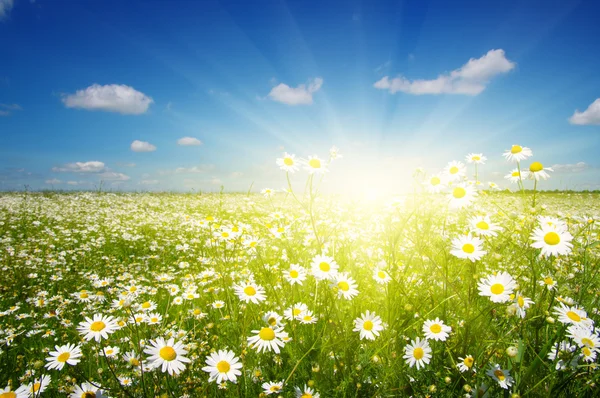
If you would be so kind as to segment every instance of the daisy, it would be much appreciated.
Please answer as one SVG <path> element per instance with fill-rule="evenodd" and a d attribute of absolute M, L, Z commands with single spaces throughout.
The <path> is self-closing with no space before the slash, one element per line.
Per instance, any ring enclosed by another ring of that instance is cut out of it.
<path fill-rule="evenodd" d="M 453 329 L 449 326 L 443 324 L 445 323 L 437 318 L 434 320 L 426 320 L 423 325 L 422 329 L 425 335 L 425 339 L 431 339 L 440 341 L 444 341 L 448 338 L 449 334 Z"/>
<path fill-rule="evenodd" d="M 239 362 L 239 358 L 236 357 L 233 351 L 220 350 L 216 353 L 211 353 L 206 359 L 207 366 L 203 367 L 202 370 L 210 374 L 209 378 L 209 382 L 216 381 L 217 384 L 221 384 L 224 381 L 230 381 L 236 383 L 237 377 L 241 375 L 241 369 L 243 365 Z"/>
<path fill-rule="evenodd" d="M 140 366 L 141 362 L 141 361 L 140 357 L 133 351 L 132 351 L 125 353 L 123 356 L 123 358 L 126 362 L 135 367 Z"/>
<path fill-rule="evenodd" d="M 273 351 L 277 354 L 281 353 L 279 348 L 284 346 L 282 338 L 289 336 L 283 329 L 283 327 L 264 327 L 259 330 L 251 330 L 256 335 L 246 338 L 250 347 L 256 349 L 258 353 L 265 351 Z"/>
<path fill-rule="evenodd" d="M 109 358 L 115 357 L 120 351 L 119 347 L 114 346 L 107 346 L 102 349 L 105 356 Z"/>
<path fill-rule="evenodd" d="M 266 189 L 262 189 L 260 193 L 266 198 L 270 198 L 273 196 L 274 192 L 274 190 L 270 188 L 264 188 Z"/>
<path fill-rule="evenodd" d="M 105 316 L 101 314 L 96 314 L 91 318 L 85 317 L 85 321 L 81 322 L 77 328 L 78 332 L 83 336 L 86 341 L 93 339 L 97 342 L 99 342 L 103 339 L 107 339 L 109 334 L 114 333 L 119 328 L 115 319 L 111 316 Z"/>
<path fill-rule="evenodd" d="M 500 387 L 504 389 L 507 389 L 513 384 L 514 380 L 510 375 L 508 370 L 504 370 L 497 364 L 492 366 L 486 373 L 488 376 L 492 377 L 495 381 L 499 383 Z"/>
<path fill-rule="evenodd" d="M 550 290 L 556 289 L 557 284 L 556 280 L 553 279 L 551 275 L 546 275 L 542 274 L 542 279 L 539 280 L 538 283 L 541 286 L 543 286 Z"/>
<path fill-rule="evenodd" d="M 262 384 L 262 388 L 264 389 L 264 393 L 267 395 L 276 394 L 282 391 L 283 387 L 283 380 L 279 382 L 266 382 Z"/>
<path fill-rule="evenodd" d="M 573 237 L 569 232 L 561 228 L 545 224 L 540 227 L 535 229 L 530 238 L 535 242 L 531 244 L 531 247 L 541 249 L 540 256 L 547 257 L 552 255 L 556 256 L 561 255 L 568 255 L 571 251 L 573 245 L 570 243 Z"/>
<path fill-rule="evenodd" d="M 504 178 L 508 180 L 512 183 L 518 183 L 524 179 L 528 178 L 528 172 L 523 170 L 519 171 L 519 169 L 517 168 L 512 170 L 509 174 L 505 175 Z"/>
<path fill-rule="evenodd" d="M 339 149 L 335 146 L 332 146 L 329 151 L 330 158 L 333 160 L 339 159 L 344 157 L 339 153 Z"/>
<path fill-rule="evenodd" d="M 161 368 L 162 373 L 167 372 L 171 375 L 177 375 L 186 369 L 184 363 L 192 362 L 188 358 L 184 356 L 188 351 L 183 346 L 183 342 L 174 342 L 174 338 L 170 338 L 167 342 L 164 338 L 160 337 L 155 340 L 150 340 L 149 345 L 143 351 L 150 356 L 148 358 L 149 363 L 152 368 Z"/>
<path fill-rule="evenodd" d="M 29 397 L 29 393 L 26 386 L 22 386 L 15 390 L 11 390 L 13 389 L 8 384 L 4 389 L 0 389 L 0 398 L 27 398 Z"/>
<path fill-rule="evenodd" d="M 284 152 L 284 153 L 283 157 L 276 160 L 276 164 L 280 167 L 281 170 L 291 173 L 293 173 L 298 170 L 298 163 L 295 158 L 295 155 Z"/>
<path fill-rule="evenodd" d="M 466 372 L 472 369 L 472 368 L 474 364 L 474 359 L 471 355 L 467 355 L 467 356 L 463 358 L 461 357 L 457 358 L 459 359 L 459 363 L 457 365 L 458 369 L 462 372 Z"/>
<path fill-rule="evenodd" d="M 465 184 L 461 184 L 454 187 L 448 195 L 450 208 L 457 209 L 463 208 L 469 206 L 474 200 L 477 193 L 474 187 L 470 185 Z"/>
<path fill-rule="evenodd" d="M 353 278 L 350 277 L 348 273 L 338 273 L 335 277 L 332 287 L 337 288 L 338 297 L 342 297 L 345 299 L 350 300 L 358 294 L 357 285 Z"/>
<path fill-rule="evenodd" d="M 430 362 L 431 356 L 431 349 L 427 339 L 421 340 L 418 336 L 416 340 L 412 340 L 410 344 L 405 347 L 405 353 L 403 357 L 408 365 L 412 368 L 416 363 L 417 370 L 424 366 Z"/>
<path fill-rule="evenodd" d="M 591 328 L 593 325 L 593 320 L 587 317 L 587 312 L 583 309 L 575 306 L 569 307 L 562 303 L 558 303 L 560 304 L 554 308 L 554 311 L 558 316 L 559 321 L 565 324 L 577 325 L 584 328 Z"/>
<path fill-rule="evenodd" d="M 581 353 L 582 359 L 586 362 L 593 362 L 595 361 L 597 356 L 597 351 L 595 350 L 591 350 L 589 347 L 585 346 L 581 348 Z"/>
<path fill-rule="evenodd" d="M 533 162 L 530 166 L 528 175 L 529 179 L 536 179 L 534 180 L 538 181 L 541 179 L 545 180 L 551 177 L 550 176 L 546 171 L 553 171 L 553 169 L 548 167 L 544 167 L 541 162 Z"/>
<path fill-rule="evenodd" d="M 489 189 L 490 188 L 496 190 L 501 190 L 500 185 L 499 187 L 496 183 L 489 181 L 491 182 L 488 182 Z"/>
<path fill-rule="evenodd" d="M 388 283 L 391 279 L 391 278 L 387 272 L 378 268 L 376 268 L 373 273 L 373 277 L 378 284 L 382 284 L 384 285 Z"/>
<path fill-rule="evenodd" d="M 62 370 L 66 363 L 73 366 L 80 362 L 80 359 L 82 355 L 81 351 L 80 346 L 71 344 L 61 346 L 55 346 L 56 351 L 52 351 L 48 354 L 51 355 L 45 359 L 48 363 L 44 366 L 49 370 L 53 369 Z"/>
<path fill-rule="evenodd" d="M 532 156 L 532 153 L 531 149 L 527 147 L 523 147 L 519 145 L 512 145 L 511 149 L 504 152 L 503 155 L 507 161 L 514 162 L 519 162 L 528 158 Z"/>
<path fill-rule="evenodd" d="M 313 258 L 311 265 L 312 275 L 318 280 L 332 279 L 337 273 L 338 267 L 339 267 L 335 260 L 332 257 L 320 255 L 318 255 Z"/>
<path fill-rule="evenodd" d="M 444 172 L 450 182 L 461 180 L 465 176 L 466 172 L 465 165 L 461 162 L 456 161 L 452 161 L 445 167 Z"/>
<path fill-rule="evenodd" d="M 36 397 L 40 396 L 42 392 L 44 392 L 47 387 L 51 381 L 51 377 L 48 375 L 42 375 L 44 376 L 36 377 L 32 383 L 27 384 L 26 389 L 27 392 L 30 397 Z"/>
<path fill-rule="evenodd" d="M 282 324 L 282 317 L 277 312 L 271 311 L 272 312 L 267 312 L 263 317 L 262 319 L 268 324 L 273 327 L 274 326 L 284 326 L 284 324 Z"/>
<path fill-rule="evenodd" d="M 236 294 L 240 300 L 246 302 L 246 303 L 251 302 L 257 304 L 262 301 L 266 300 L 265 289 L 261 286 L 257 285 L 253 283 L 246 283 L 239 285 L 234 285 L 234 289 Z"/>
<path fill-rule="evenodd" d="M 300 321 L 303 324 L 313 324 L 317 322 L 318 318 L 315 314 L 314 316 L 313 311 L 307 310 L 305 312 L 300 315 L 299 315 L 295 318 Z"/>
<path fill-rule="evenodd" d="M 284 311 L 284 318 L 290 321 L 291 321 L 298 318 L 296 317 L 300 317 L 309 310 L 306 304 L 302 303 L 299 302 Z"/>
<path fill-rule="evenodd" d="M 151 313 L 147 315 L 145 319 L 145 322 L 152 325 L 159 324 L 162 320 L 163 319 L 161 314 L 157 313 Z"/>
<path fill-rule="evenodd" d="M 501 272 L 497 274 L 488 276 L 487 278 L 481 278 L 478 285 L 479 295 L 482 296 L 488 296 L 493 303 L 503 303 L 510 300 L 510 296 L 516 286 L 516 282 L 508 272 Z"/>
<path fill-rule="evenodd" d="M 577 361 L 576 357 L 573 357 L 573 352 L 576 352 L 577 347 L 566 340 L 564 340 L 561 342 L 553 345 L 551 350 L 548 354 L 548 359 L 552 361 L 556 360 L 557 357 L 560 360 L 556 363 L 555 370 L 565 370 L 569 364 L 565 360 L 571 357 L 572 361 Z"/>
<path fill-rule="evenodd" d="M 303 160 L 304 168 L 311 174 L 323 174 L 329 171 L 323 161 L 317 156 L 309 156 L 308 160 Z"/>
<path fill-rule="evenodd" d="M 379 336 L 381 331 L 384 329 L 381 318 L 374 313 L 370 313 L 367 309 L 366 313 L 361 314 L 361 317 L 354 319 L 354 327 L 353 332 L 360 332 L 360 339 L 374 340 L 376 336 Z"/>
<path fill-rule="evenodd" d="M 481 236 L 497 236 L 497 232 L 502 230 L 502 227 L 495 224 L 491 221 L 489 216 L 475 216 L 468 221 L 471 227 L 471 232 L 474 232 Z"/>
<path fill-rule="evenodd" d="M 320 394 L 313 389 L 305 385 L 304 388 L 295 387 L 295 394 L 296 398 L 319 398 Z"/>
<path fill-rule="evenodd" d="M 526 315 L 526 310 L 534 303 L 531 299 L 524 296 L 519 292 L 517 292 L 515 296 L 515 300 L 513 305 L 516 310 L 518 316 L 523 319 Z"/>
<path fill-rule="evenodd" d="M 108 397 L 102 390 L 95 386 L 90 383 L 85 382 L 80 385 L 76 385 L 74 390 L 69 396 L 69 398 L 88 398 L 92 397 L 99 398 L 104 398 Z"/>
<path fill-rule="evenodd" d="M 306 279 L 307 275 L 307 270 L 303 267 L 297 264 L 291 264 L 288 270 L 284 271 L 284 279 L 293 285 L 296 284 L 302 285 L 302 282 Z"/>
<path fill-rule="evenodd" d="M 455 256 L 462 259 L 468 259 L 473 262 L 481 259 L 481 257 L 488 253 L 482 249 L 483 241 L 479 238 L 468 235 L 466 236 L 460 236 L 452 240 L 452 245 L 453 249 L 449 252 Z"/>
<path fill-rule="evenodd" d="M 594 351 L 600 351 L 600 336 L 598 336 L 597 332 L 589 328 L 584 327 L 576 325 L 571 325 L 568 329 L 568 333 L 569 337 L 573 339 L 577 343 L 579 347 L 587 347 Z"/>
<path fill-rule="evenodd" d="M 466 161 L 469 163 L 480 164 L 484 164 L 487 159 L 487 157 L 480 153 L 471 153 L 466 156 Z"/>
<path fill-rule="evenodd" d="M 426 189 L 429 193 L 438 193 L 442 191 L 447 187 L 442 176 L 438 175 L 433 175 L 423 183 Z"/>

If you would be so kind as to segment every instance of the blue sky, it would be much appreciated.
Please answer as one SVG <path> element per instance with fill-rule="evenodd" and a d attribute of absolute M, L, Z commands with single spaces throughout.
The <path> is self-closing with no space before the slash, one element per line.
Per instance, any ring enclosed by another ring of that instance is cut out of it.
<path fill-rule="evenodd" d="M 501 156 L 513 143 L 531 147 L 535 160 L 557 169 L 544 188 L 600 188 L 600 54 L 598 45 L 600 4 L 596 1 L 269 1 L 220 1 L 0 0 L 0 188 L 21 189 L 26 183 L 33 189 L 91 189 L 103 180 L 106 188 L 125 190 L 219 190 L 246 190 L 253 181 L 255 189 L 284 187 L 284 178 L 274 163 L 284 150 L 302 157 L 315 154 L 325 157 L 333 144 L 345 157 L 331 167 L 328 186 L 398 190 L 417 165 L 434 172 L 472 152 L 481 152 L 490 159 L 482 169 L 484 180 L 509 186 L 502 178 L 512 167 Z"/>

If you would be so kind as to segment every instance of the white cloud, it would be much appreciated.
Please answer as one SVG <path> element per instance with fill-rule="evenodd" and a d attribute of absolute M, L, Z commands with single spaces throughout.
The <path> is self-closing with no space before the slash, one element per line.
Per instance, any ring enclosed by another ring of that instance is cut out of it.
<path fill-rule="evenodd" d="M 1 20 L 8 16 L 9 13 L 13 7 L 15 1 L 11 0 L 0 0 L 0 20 Z"/>
<path fill-rule="evenodd" d="M 202 145 L 202 141 L 196 138 L 192 137 L 184 137 L 179 139 L 178 138 L 177 144 L 181 146 L 198 146 Z"/>
<path fill-rule="evenodd" d="M 570 117 L 569 121 L 571 124 L 582 125 L 600 125 L 600 98 L 598 98 L 584 111 L 580 113 L 577 109 L 574 114 Z"/>
<path fill-rule="evenodd" d="M 62 182 L 63 181 L 53 178 L 55 179 L 50 179 L 45 181 L 46 184 L 54 185 L 57 184 L 61 184 Z"/>
<path fill-rule="evenodd" d="M 123 114 L 141 114 L 145 113 L 153 102 L 153 99 L 129 86 L 113 84 L 109 85 L 103 85 L 95 84 L 82 90 L 78 90 L 75 94 L 65 95 L 62 99 L 63 103 L 69 108 L 80 108 L 88 110 L 97 110 L 113 112 L 117 112 Z"/>
<path fill-rule="evenodd" d="M 387 90 L 393 94 L 399 91 L 414 95 L 433 94 L 453 94 L 476 95 L 482 92 L 492 78 L 500 74 L 508 72 L 514 68 L 516 64 L 506 58 L 504 50 L 500 49 L 496 50 L 491 50 L 483 56 L 477 59 L 471 58 L 465 65 L 449 73 L 439 75 L 436 79 L 428 80 L 423 79 L 409 80 L 402 76 L 391 79 L 387 76 L 374 83 L 375 88 Z"/>
<path fill-rule="evenodd" d="M 576 173 L 584 171 L 590 168 L 589 164 L 588 164 L 584 162 L 579 162 L 575 164 L 556 164 L 552 166 L 551 166 L 554 171 L 558 173 L 562 172 L 563 173 Z"/>
<path fill-rule="evenodd" d="M 159 180 L 141 180 L 139 183 L 139 184 L 144 185 L 155 185 L 159 184 Z"/>
<path fill-rule="evenodd" d="M 89 161 L 87 162 L 79 162 L 69 163 L 64 165 L 60 167 L 53 167 L 52 170 L 54 172 L 62 172 L 85 173 L 96 173 L 100 172 L 105 171 L 105 163 L 98 161 Z"/>
<path fill-rule="evenodd" d="M 111 171 L 107 171 L 100 174 L 99 173 L 99 177 L 103 180 L 116 181 L 126 181 L 130 180 L 130 177 L 122 173 L 115 172 Z"/>
<path fill-rule="evenodd" d="M 136 140 L 132 142 L 130 147 L 132 151 L 137 152 L 152 152 L 156 150 L 156 146 L 153 145 L 148 142 L 141 141 L 137 140 Z"/>
<path fill-rule="evenodd" d="M 15 111 L 21 111 L 22 109 L 21 105 L 15 104 L 0 104 L 0 116 L 9 116 Z"/>
<path fill-rule="evenodd" d="M 313 94 L 317 92 L 321 87 L 323 83 L 323 78 L 316 78 L 309 81 L 308 85 L 302 84 L 298 85 L 298 87 L 291 87 L 283 83 L 281 83 L 273 88 L 268 95 L 271 100 L 284 103 L 290 105 L 308 105 L 313 103 Z"/>
<path fill-rule="evenodd" d="M 202 164 L 204 165 L 189 167 L 190 168 L 180 167 L 174 170 L 176 174 L 200 173 L 204 173 L 206 172 L 214 169 L 214 165 L 210 164 Z"/>

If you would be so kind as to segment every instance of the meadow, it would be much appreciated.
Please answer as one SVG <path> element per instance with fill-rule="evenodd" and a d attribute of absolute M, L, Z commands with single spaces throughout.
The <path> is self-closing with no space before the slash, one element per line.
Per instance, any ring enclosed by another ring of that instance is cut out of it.
<path fill-rule="evenodd" d="M 516 167 L 506 178 L 512 193 L 478 181 L 477 170 L 484 161 L 482 154 L 469 154 L 467 163 L 452 162 L 436 176 L 416 170 L 411 194 L 369 202 L 319 193 L 325 172 L 344 161 L 334 150 L 328 161 L 313 156 L 302 161 L 287 153 L 277 161 L 286 190 L 264 189 L 261 193 L 179 194 L 174 193 L 36 192 L 4 193 L 0 198 L 0 397 L 279 397 L 520 397 L 598 396 L 600 338 L 595 325 L 599 318 L 600 195 L 595 193 L 545 193 L 538 190 L 551 171 L 536 162 L 525 162 L 528 148 L 514 146 L 505 155 Z M 293 188 L 288 175 L 305 173 L 304 189 Z"/>

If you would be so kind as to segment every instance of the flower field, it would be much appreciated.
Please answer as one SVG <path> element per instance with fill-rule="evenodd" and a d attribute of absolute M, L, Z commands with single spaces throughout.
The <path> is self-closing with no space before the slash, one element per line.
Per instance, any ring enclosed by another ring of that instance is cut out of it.
<path fill-rule="evenodd" d="M 286 191 L 264 190 L 262 194 L 80 193 L 10 193 L 0 195 L 0 397 L 256 397 L 260 396 L 313 397 L 598 396 L 600 338 L 597 328 L 600 291 L 600 196 L 593 193 L 545 193 L 538 190 L 552 170 L 529 160 L 531 149 L 514 145 L 504 156 L 514 165 L 505 178 L 515 192 L 500 191 L 495 184 L 480 184 L 477 173 L 486 158 L 480 154 L 468 154 L 467 165 L 453 161 L 437 175 L 416 171 L 411 194 L 370 203 L 320 193 L 326 171 L 342 164 L 336 149 L 328 161 L 315 157 L 302 160 L 288 154 L 277 160 Z M 293 188 L 289 174 L 306 176 L 305 190 Z"/>

